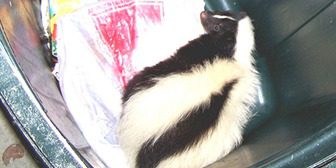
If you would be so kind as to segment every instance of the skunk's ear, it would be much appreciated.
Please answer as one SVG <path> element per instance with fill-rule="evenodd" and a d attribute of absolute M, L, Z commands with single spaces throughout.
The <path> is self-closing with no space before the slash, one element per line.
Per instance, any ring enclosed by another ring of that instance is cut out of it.
<path fill-rule="evenodd" d="M 200 18 L 203 19 L 204 19 L 208 16 L 207 12 L 209 11 L 202 11 L 200 14 Z"/>

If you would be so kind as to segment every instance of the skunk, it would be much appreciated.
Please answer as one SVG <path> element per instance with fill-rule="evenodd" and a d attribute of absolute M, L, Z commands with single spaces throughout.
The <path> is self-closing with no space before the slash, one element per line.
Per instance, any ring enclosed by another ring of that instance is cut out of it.
<path fill-rule="evenodd" d="M 250 109 L 255 103 L 259 81 L 258 73 L 255 69 L 252 53 L 254 49 L 254 35 L 253 28 L 250 18 L 243 12 L 213 12 L 203 11 L 199 16 L 206 33 L 195 39 L 177 50 L 175 54 L 167 59 L 151 67 L 147 67 L 132 78 L 124 90 L 122 101 L 122 112 L 118 126 L 119 142 L 129 161 L 130 167 L 135 168 L 197 168 L 206 166 L 229 153 L 232 149 L 242 141 L 242 129 L 250 117 Z"/>

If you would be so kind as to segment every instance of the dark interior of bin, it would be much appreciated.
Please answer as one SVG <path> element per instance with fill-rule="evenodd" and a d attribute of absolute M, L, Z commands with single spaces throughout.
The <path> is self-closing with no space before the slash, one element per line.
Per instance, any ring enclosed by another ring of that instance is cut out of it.
<path fill-rule="evenodd" d="M 230 9 L 246 11 L 254 21 L 256 37 L 257 55 L 259 61 L 264 59 L 270 77 L 262 79 L 264 83 L 271 82 L 275 92 L 273 102 L 267 103 L 274 106 L 275 110 L 270 118 L 264 123 L 245 137 L 244 144 L 214 166 L 237 167 L 258 166 L 287 167 L 306 167 L 336 152 L 336 66 L 336 2 L 332 0 L 315 1 L 311 0 L 286 0 L 278 1 L 260 0 L 214 1 L 208 0 L 208 7 L 212 10 Z"/>
<path fill-rule="evenodd" d="M 277 167 L 306 167 L 312 165 L 322 165 L 327 164 L 336 158 L 336 2 L 332 0 L 249 0 L 208 0 L 206 8 L 210 10 L 245 10 L 253 20 L 255 26 L 258 68 L 261 74 L 263 91 L 266 99 L 256 110 L 256 119 L 250 124 L 242 145 L 227 156 L 209 167 L 262 167 L 266 166 Z M 49 116 L 65 136 L 81 137 L 76 126 L 64 128 L 64 122 L 68 122 L 69 118 L 61 116 L 67 111 L 59 94 L 55 94 L 58 90 L 47 63 L 44 59 L 46 54 L 39 43 L 38 27 L 35 20 L 36 15 L 30 10 L 19 5 L 9 8 L 7 0 L 0 0 L 1 8 L 8 8 L 7 13 L 1 13 L 1 20 L 18 61 L 31 83 L 33 88 L 49 112 Z M 74 138 L 68 137 L 73 144 L 77 147 L 86 142 L 78 141 Z M 22 1 L 17 3 L 31 3 Z M 50 83 L 46 87 L 44 83 Z M 51 113 L 55 110 L 59 113 Z M 19 15 L 28 15 L 23 17 Z"/>

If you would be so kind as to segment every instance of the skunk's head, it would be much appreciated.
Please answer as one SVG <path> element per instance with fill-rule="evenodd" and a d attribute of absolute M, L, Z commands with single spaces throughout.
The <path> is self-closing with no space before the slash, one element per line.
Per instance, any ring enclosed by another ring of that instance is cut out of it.
<path fill-rule="evenodd" d="M 236 60 L 236 61 L 245 65 L 251 65 L 254 61 L 251 55 L 254 48 L 254 29 L 250 19 L 245 12 L 235 12 L 225 11 L 215 12 L 203 11 L 200 15 L 201 22 L 206 32 L 211 35 L 221 40 L 224 48 L 223 51 L 228 51 L 229 49 L 231 54 L 227 56 L 232 58 Z"/>
<path fill-rule="evenodd" d="M 208 34 L 221 35 L 225 33 L 236 33 L 238 25 L 238 21 L 242 18 L 246 16 L 246 14 L 245 13 L 241 13 L 233 14 L 235 13 L 224 11 L 226 12 L 214 12 L 204 11 L 200 13 L 201 22 L 205 30 Z"/>

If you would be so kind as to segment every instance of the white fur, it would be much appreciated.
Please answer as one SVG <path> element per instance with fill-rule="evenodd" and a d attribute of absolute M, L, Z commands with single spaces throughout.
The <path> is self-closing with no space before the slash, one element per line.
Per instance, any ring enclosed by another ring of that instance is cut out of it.
<path fill-rule="evenodd" d="M 213 15 L 214 18 L 221 19 L 226 19 L 235 20 L 233 21 L 237 20 L 229 16 L 219 15 Z"/>
<path fill-rule="evenodd" d="M 236 40 L 236 47 L 235 45 L 236 50 L 234 56 L 234 57 L 237 61 L 239 63 L 244 67 L 249 67 L 247 68 L 253 69 L 254 67 L 253 68 L 254 59 L 251 52 L 253 51 L 255 46 L 254 39 L 254 30 L 253 26 L 249 17 L 244 18 L 238 22 L 238 28 Z"/>
<path fill-rule="evenodd" d="M 242 129 L 250 115 L 249 110 L 249 106 L 254 104 L 257 93 L 257 87 L 259 84 L 258 76 L 252 65 L 253 59 L 251 56 L 251 52 L 254 47 L 253 30 L 248 18 L 242 20 L 239 24 L 235 58 L 237 61 L 230 61 L 221 59 L 215 60 L 212 64 L 208 63 L 203 66 L 195 67 L 192 72 L 186 73 L 174 74 L 164 78 L 157 78 L 157 84 L 151 88 L 140 91 L 132 96 L 125 104 L 123 111 L 124 115 L 119 124 L 119 138 L 121 146 L 129 159 L 130 166 L 135 168 L 135 161 L 137 154 L 143 143 L 153 136 L 158 137 L 164 133 L 168 128 L 178 122 L 181 117 L 192 108 L 203 102 L 209 101 L 212 94 L 220 92 L 224 84 L 230 82 L 234 79 L 238 79 L 238 83 L 234 86 L 226 105 L 219 118 L 217 126 L 207 134 L 209 138 L 203 138 L 197 147 L 193 147 L 177 156 L 171 157 L 161 162 L 158 167 L 163 168 L 173 167 L 176 168 L 203 167 L 213 162 L 229 153 L 241 140 Z M 245 37 L 243 40 L 243 35 L 250 35 L 253 37 Z M 253 42 L 246 42 L 251 39 Z"/>

